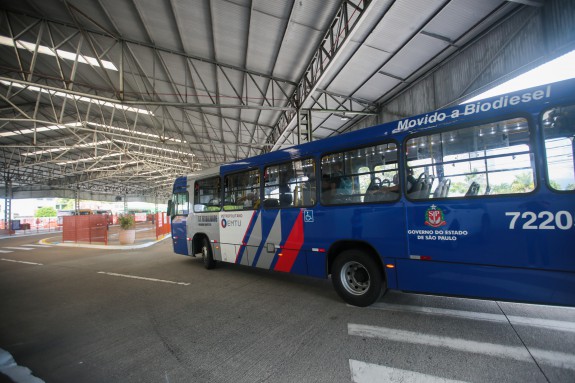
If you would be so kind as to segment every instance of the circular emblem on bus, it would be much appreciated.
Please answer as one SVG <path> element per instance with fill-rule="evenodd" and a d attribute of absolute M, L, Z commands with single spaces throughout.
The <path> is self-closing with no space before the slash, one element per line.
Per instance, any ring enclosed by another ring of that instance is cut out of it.
<path fill-rule="evenodd" d="M 433 204 L 426 212 L 426 218 L 425 225 L 430 226 L 435 228 L 443 226 L 447 224 L 447 223 L 444 219 L 444 214 L 442 210 Z"/>
<path fill-rule="evenodd" d="M 226 219 L 222 219 L 221 222 L 221 224 L 222 228 L 226 228 L 227 224 L 227 223 Z"/>

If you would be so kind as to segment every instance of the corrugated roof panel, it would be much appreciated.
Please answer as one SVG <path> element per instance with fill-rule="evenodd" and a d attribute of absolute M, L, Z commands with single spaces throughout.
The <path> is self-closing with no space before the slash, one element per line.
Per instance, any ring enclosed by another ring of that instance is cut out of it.
<path fill-rule="evenodd" d="M 226 63 L 238 66 L 243 68 L 246 54 L 247 39 L 249 27 L 248 21 L 250 14 L 250 9 L 246 7 L 238 5 L 228 2 L 219 1 L 212 3 L 212 12 L 216 58 L 219 62 Z"/>
<path fill-rule="evenodd" d="M 283 32 L 286 27 L 287 19 L 282 19 L 256 11 L 253 11 L 251 17 L 247 59 L 246 64 L 247 68 L 263 73 L 271 74 L 276 60 L 276 55 L 282 42 Z"/>
<path fill-rule="evenodd" d="M 216 70 L 215 66 L 206 62 L 194 61 L 192 71 L 192 79 L 194 86 L 195 84 L 197 98 L 199 103 L 211 103 L 210 95 L 214 97 L 216 90 L 216 81 L 215 83 Z"/>
<path fill-rule="evenodd" d="M 325 0 L 321 1 L 313 0 L 296 0 L 294 3 L 294 8 L 292 14 L 292 19 L 293 23 L 304 25 L 319 31 L 325 31 L 331 22 L 341 2 L 340 0 Z"/>
<path fill-rule="evenodd" d="M 397 50 L 417 31 L 422 27 L 424 22 L 436 12 L 445 1 L 443 0 L 410 0 L 395 2 L 366 41 L 366 44 L 377 48 L 384 51 L 393 52 Z"/>
<path fill-rule="evenodd" d="M 359 97 L 371 101 L 376 101 L 383 95 L 400 83 L 401 81 L 397 79 L 392 77 L 386 76 L 376 73 L 373 77 L 356 92 L 352 95 L 355 97 Z"/>
<path fill-rule="evenodd" d="M 310 60 L 317 44 L 312 44 L 311 41 L 318 41 L 322 38 L 322 33 L 299 24 L 291 24 L 288 26 L 289 30 L 282 43 L 275 69 L 273 74 L 278 77 L 293 81 L 298 81 L 308 64 L 308 60 Z M 302 44 L 305 40 L 309 44 Z"/>
<path fill-rule="evenodd" d="M 183 47 L 185 52 L 191 55 L 213 59 L 214 53 L 212 41 L 213 37 L 210 18 L 210 10 L 209 3 L 204 1 L 199 1 L 191 3 L 187 0 L 173 0 L 172 2 L 176 19 L 181 33 L 181 38 L 183 42 Z"/>
<path fill-rule="evenodd" d="M 358 49 L 355 54 L 341 71 L 340 75 L 330 84 L 328 90 L 342 94 L 348 94 L 351 90 L 355 90 L 371 77 L 373 73 L 379 69 L 382 62 L 384 62 L 390 57 L 390 53 L 365 45 Z"/>
<path fill-rule="evenodd" d="M 291 12 L 293 0 L 276 0 L 272 1 L 266 0 L 253 0 L 253 4 L 252 7 L 254 11 L 258 11 L 265 14 L 281 19 L 287 20 Z"/>
<path fill-rule="evenodd" d="M 274 75 L 294 81 L 298 81 L 309 63 L 315 50 L 330 24 L 340 4 L 339 1 L 331 0 L 327 1 L 299 0 L 295 2 L 293 11 L 291 13 L 291 20 L 289 21 L 279 54 L 276 66 L 274 70 Z"/>
<path fill-rule="evenodd" d="M 414 38 L 399 52 L 386 63 L 382 69 L 383 72 L 405 79 L 434 56 L 450 44 L 442 40 L 425 35 L 419 34 Z"/>
<path fill-rule="evenodd" d="M 504 2 L 501 0 L 484 0 L 480 1 L 472 0 L 460 0 L 451 2 L 423 29 L 427 32 L 446 37 L 453 41 L 457 40 L 460 36 L 466 32 L 474 25 Z"/>
<path fill-rule="evenodd" d="M 173 13 L 168 2 L 152 0 L 141 0 L 133 3 L 139 13 L 146 30 L 150 37 L 152 43 L 168 49 L 181 50 L 179 35 L 176 24 L 173 17 Z"/>
<path fill-rule="evenodd" d="M 219 90 L 218 91 L 220 98 L 220 102 L 224 104 L 239 105 L 241 104 L 243 81 L 244 76 L 243 73 L 233 70 L 225 68 L 220 68 L 217 70 Z"/>
<path fill-rule="evenodd" d="M 107 13 L 114 27 L 113 31 L 117 31 L 122 37 L 133 40 L 140 41 L 149 42 L 149 38 L 146 33 L 142 22 L 137 15 L 133 2 L 126 2 L 114 0 L 99 0 L 103 8 L 107 10 Z M 82 5 L 79 9 L 85 9 Z"/>

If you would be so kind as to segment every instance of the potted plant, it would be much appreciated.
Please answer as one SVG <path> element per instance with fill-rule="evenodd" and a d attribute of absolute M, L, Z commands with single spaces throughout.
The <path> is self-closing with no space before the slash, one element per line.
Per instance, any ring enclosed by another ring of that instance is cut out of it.
<path fill-rule="evenodd" d="M 119 239 L 120 244 L 124 245 L 129 244 L 133 244 L 135 241 L 135 220 L 133 215 L 120 215 L 118 218 L 118 222 L 120 226 Z"/>

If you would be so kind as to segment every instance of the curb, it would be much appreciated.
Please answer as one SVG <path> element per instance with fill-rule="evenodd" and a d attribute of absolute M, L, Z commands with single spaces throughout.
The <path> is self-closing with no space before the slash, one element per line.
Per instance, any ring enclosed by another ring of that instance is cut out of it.
<path fill-rule="evenodd" d="M 38 242 L 39 244 L 55 246 L 71 247 L 80 248 L 102 249 L 115 250 L 124 250 L 139 249 L 149 247 L 168 238 L 171 238 L 171 234 L 168 234 L 163 237 L 157 240 L 136 245 L 100 245 L 84 244 L 56 242 L 49 242 L 48 239 L 43 239 Z"/>

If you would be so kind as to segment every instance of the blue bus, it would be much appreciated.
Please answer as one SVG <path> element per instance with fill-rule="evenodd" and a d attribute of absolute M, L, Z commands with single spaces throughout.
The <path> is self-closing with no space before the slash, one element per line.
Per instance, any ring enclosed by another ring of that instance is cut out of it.
<path fill-rule="evenodd" d="M 177 178 L 169 204 L 174 252 L 185 255 L 200 256 L 208 270 L 223 262 L 322 278 L 331 278 L 336 291 L 350 305 L 367 306 L 378 300 L 387 289 L 423 293 L 575 306 L 575 80 L 568 80 L 461 105 L 268 153 Z"/>

